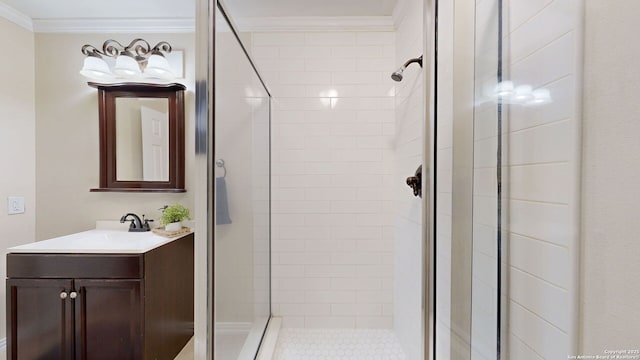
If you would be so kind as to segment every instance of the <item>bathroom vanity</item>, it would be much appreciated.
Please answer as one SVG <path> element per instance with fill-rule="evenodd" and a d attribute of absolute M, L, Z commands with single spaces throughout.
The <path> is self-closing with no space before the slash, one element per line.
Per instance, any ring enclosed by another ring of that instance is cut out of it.
<path fill-rule="evenodd" d="M 122 231 L 92 230 L 85 232 L 34 243 L 8 249 L 7 262 L 7 359 L 173 359 L 193 335 L 194 249 L 194 233 L 170 239 L 150 233 L 131 233 Z"/>

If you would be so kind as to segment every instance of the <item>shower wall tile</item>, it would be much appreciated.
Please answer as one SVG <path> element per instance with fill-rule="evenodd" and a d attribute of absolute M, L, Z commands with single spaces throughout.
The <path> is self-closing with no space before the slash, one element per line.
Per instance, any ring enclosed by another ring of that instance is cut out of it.
<path fill-rule="evenodd" d="M 393 232 L 387 230 L 394 226 L 393 195 L 394 134 L 395 104 L 395 85 L 388 75 L 396 68 L 394 38 L 393 32 L 329 32 L 273 33 L 254 33 L 252 53 L 258 68 L 267 72 L 269 79 L 268 85 L 274 97 L 272 109 L 272 207 L 273 217 L 272 248 L 273 314 L 284 317 L 284 327 L 391 327 L 393 316 Z"/>
<path fill-rule="evenodd" d="M 580 167 L 580 157 L 575 149 L 580 136 L 578 123 L 582 121 L 577 110 L 581 91 L 577 86 L 582 76 L 579 58 L 581 28 L 577 22 L 580 6 L 578 0 L 537 0 L 533 1 L 509 1 L 510 22 L 507 27 L 509 34 L 509 74 L 515 85 L 530 85 L 534 89 L 546 89 L 550 92 L 551 102 L 538 106 L 508 105 L 503 129 L 506 152 L 503 183 L 505 192 L 508 224 L 509 257 L 507 294 L 510 307 L 508 317 L 509 338 L 513 339 L 510 348 L 511 358 L 565 358 L 569 355 L 576 355 L 577 349 L 571 349 L 572 344 L 577 344 L 577 329 L 572 326 L 572 315 L 576 313 L 577 284 L 573 283 L 576 266 L 572 262 L 578 249 L 575 240 L 578 227 L 576 223 L 579 202 L 575 189 L 579 188 L 580 180 L 575 169 Z"/>
<path fill-rule="evenodd" d="M 393 326 L 398 339 L 406 353 L 408 359 L 421 359 L 422 348 L 421 329 L 422 309 L 421 305 L 422 297 L 421 291 L 422 281 L 422 203 L 405 184 L 406 178 L 413 175 L 419 165 L 423 164 L 424 134 L 425 119 L 423 114 L 424 98 L 425 94 L 422 80 L 423 72 L 422 68 L 413 64 L 404 71 L 402 82 L 395 82 L 395 124 L 383 124 L 383 134 L 392 136 L 394 156 L 392 182 L 400 185 L 394 187 L 393 214 L 394 225 L 392 243 L 394 255 L 394 291 Z M 394 71 L 407 60 L 423 55 L 423 0 L 409 0 L 404 2 L 404 12 L 398 18 L 395 45 L 394 63 L 388 65 Z M 374 69 L 381 64 L 370 62 L 365 65 Z M 385 77 L 391 76 L 387 70 Z"/>

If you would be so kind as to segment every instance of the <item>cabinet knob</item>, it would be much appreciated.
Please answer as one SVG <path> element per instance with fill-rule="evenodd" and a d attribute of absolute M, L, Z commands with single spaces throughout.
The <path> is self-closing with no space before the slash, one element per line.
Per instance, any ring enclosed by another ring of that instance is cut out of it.
<path fill-rule="evenodd" d="M 63 291 L 63 292 L 60 293 L 60 298 L 62 299 L 66 299 L 68 295 L 67 293 Z"/>
<path fill-rule="evenodd" d="M 75 299 L 77 296 L 77 292 L 73 291 L 74 292 L 70 292 L 69 296 L 71 299 Z"/>

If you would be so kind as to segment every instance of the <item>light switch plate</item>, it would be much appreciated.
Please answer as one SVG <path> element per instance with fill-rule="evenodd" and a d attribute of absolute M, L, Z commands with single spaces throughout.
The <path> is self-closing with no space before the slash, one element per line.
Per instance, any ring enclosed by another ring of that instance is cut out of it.
<path fill-rule="evenodd" d="M 25 200 L 23 196 L 11 196 L 7 198 L 8 214 L 10 215 L 17 214 L 21 214 L 25 212 Z"/>

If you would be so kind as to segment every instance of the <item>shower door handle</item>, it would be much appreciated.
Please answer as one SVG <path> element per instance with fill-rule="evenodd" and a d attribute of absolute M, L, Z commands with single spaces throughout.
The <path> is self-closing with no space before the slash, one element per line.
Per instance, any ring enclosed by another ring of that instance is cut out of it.
<path fill-rule="evenodd" d="M 408 177 L 406 180 L 407 185 L 413 189 L 413 194 L 417 197 L 421 197 L 422 193 L 421 189 L 422 179 L 422 165 L 420 165 L 417 169 L 414 176 Z"/>

